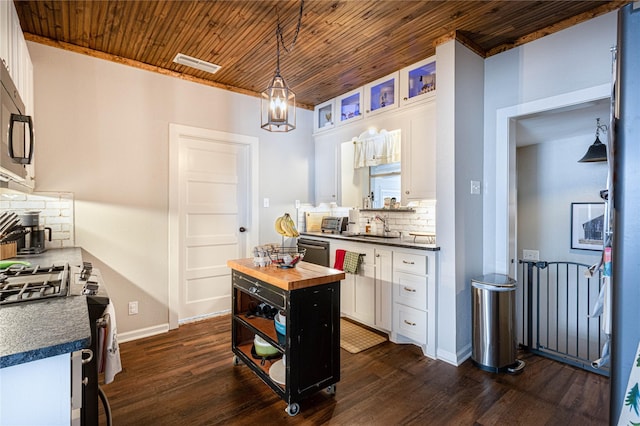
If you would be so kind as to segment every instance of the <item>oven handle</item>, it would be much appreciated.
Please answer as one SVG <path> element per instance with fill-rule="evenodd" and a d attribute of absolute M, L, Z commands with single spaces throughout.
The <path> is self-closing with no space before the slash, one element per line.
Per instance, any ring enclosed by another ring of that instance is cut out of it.
<path fill-rule="evenodd" d="M 83 349 L 81 350 L 82 354 L 82 364 L 86 364 L 92 361 L 94 355 L 92 350 L 90 349 Z M 83 356 L 88 355 L 87 359 Z"/>

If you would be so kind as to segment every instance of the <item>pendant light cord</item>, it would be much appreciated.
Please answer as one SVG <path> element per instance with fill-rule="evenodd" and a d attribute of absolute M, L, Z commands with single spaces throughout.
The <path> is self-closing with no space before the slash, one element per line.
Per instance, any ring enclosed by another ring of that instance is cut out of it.
<path fill-rule="evenodd" d="M 303 16 L 304 0 L 300 0 L 300 8 L 298 20 L 296 30 L 294 34 L 292 42 L 290 47 L 288 49 L 286 46 L 283 35 L 280 20 L 280 15 L 278 10 L 276 8 L 277 14 L 276 42 L 277 46 L 277 71 L 279 74 L 280 54 L 280 45 L 286 53 L 291 53 L 295 45 L 300 30 L 302 17 Z"/>

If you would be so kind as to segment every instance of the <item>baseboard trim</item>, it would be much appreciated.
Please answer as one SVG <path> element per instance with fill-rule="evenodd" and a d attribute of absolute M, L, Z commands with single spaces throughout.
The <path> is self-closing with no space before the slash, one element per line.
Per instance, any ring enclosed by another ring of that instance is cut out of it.
<path fill-rule="evenodd" d="M 118 342 L 122 343 L 156 335 L 168 332 L 169 330 L 169 323 L 159 325 L 145 328 L 123 333 L 118 333 Z"/>
<path fill-rule="evenodd" d="M 437 352 L 437 359 L 441 360 L 450 364 L 457 367 L 461 365 L 466 360 L 471 357 L 471 344 L 468 344 L 455 354 L 451 352 L 438 349 Z"/>
<path fill-rule="evenodd" d="M 122 333 L 118 333 L 118 342 L 122 343 L 165 333 L 170 330 L 169 323 L 159 325 Z M 219 312 L 185 319 L 179 321 L 179 325 L 191 323 L 214 317 L 228 315 L 231 311 L 229 310 Z"/>

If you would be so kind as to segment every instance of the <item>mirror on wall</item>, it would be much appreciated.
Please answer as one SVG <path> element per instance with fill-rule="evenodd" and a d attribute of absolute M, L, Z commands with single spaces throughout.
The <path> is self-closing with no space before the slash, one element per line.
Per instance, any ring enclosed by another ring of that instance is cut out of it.
<path fill-rule="evenodd" d="M 391 131 L 381 130 L 380 132 L 368 131 L 349 141 L 341 144 L 341 167 L 340 182 L 341 206 L 364 208 L 364 199 L 368 196 L 372 197 L 370 208 L 384 208 L 384 197 L 394 198 L 401 203 L 400 129 Z"/>

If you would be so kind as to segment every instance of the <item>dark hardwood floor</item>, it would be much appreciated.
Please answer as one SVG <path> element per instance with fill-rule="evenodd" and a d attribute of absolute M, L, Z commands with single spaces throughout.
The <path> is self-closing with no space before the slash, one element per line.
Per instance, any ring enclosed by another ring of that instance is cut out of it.
<path fill-rule="evenodd" d="M 123 370 L 111 384 L 102 386 L 110 402 L 114 425 L 269 425 L 276 424 L 299 425 L 403 425 L 407 424 L 434 425 L 603 425 L 608 424 L 609 382 L 607 378 L 547 359 L 524 353 L 521 357 L 527 364 L 522 374 L 515 376 L 482 372 L 468 361 L 458 368 L 423 356 L 419 348 L 411 345 L 397 345 L 387 342 L 355 355 L 341 349 L 341 377 L 335 396 L 320 392 L 301 402 L 301 412 L 294 418 L 285 413 L 285 403 L 245 366 L 233 366 L 230 345 L 230 316 L 223 316 L 181 326 L 178 330 L 120 345 Z M 101 413 L 101 425 L 106 424 L 104 413 Z"/>

